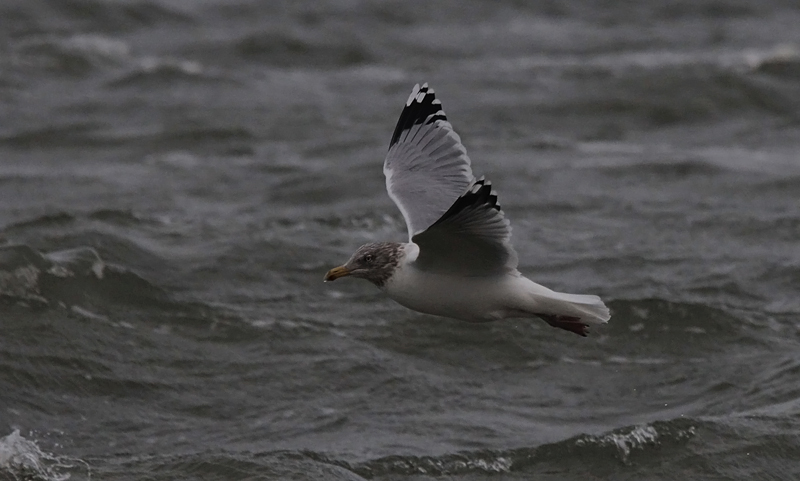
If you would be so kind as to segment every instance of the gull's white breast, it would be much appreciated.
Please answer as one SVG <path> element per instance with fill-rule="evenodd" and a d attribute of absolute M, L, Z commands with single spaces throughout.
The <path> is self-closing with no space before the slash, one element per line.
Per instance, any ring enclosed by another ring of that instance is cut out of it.
<path fill-rule="evenodd" d="M 517 308 L 522 286 L 520 281 L 527 281 L 516 272 L 500 275 L 481 277 L 465 277 L 431 273 L 416 268 L 413 263 L 418 251 L 417 245 L 405 244 L 407 252 L 392 276 L 383 288 L 389 297 L 404 306 L 420 312 L 470 321 L 488 321 L 501 319 L 513 315 Z"/>

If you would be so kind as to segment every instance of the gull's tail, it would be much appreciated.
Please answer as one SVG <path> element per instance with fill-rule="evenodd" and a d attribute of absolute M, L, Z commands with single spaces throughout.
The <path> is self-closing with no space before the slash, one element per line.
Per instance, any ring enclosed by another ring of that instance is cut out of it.
<path fill-rule="evenodd" d="M 540 295 L 536 296 L 538 305 L 550 307 L 547 311 L 542 311 L 543 314 L 548 314 L 578 317 L 583 321 L 592 324 L 602 324 L 607 323 L 610 318 L 610 312 L 601 299 L 595 295 L 583 295 L 569 294 L 552 291 L 546 296 Z"/>
<path fill-rule="evenodd" d="M 527 304 L 524 310 L 544 319 L 551 326 L 571 331 L 586 337 L 589 325 L 597 325 L 607 323 L 610 318 L 610 311 L 600 298 L 594 295 L 586 295 L 570 294 L 553 291 L 525 278 L 520 278 L 526 281 Z"/>

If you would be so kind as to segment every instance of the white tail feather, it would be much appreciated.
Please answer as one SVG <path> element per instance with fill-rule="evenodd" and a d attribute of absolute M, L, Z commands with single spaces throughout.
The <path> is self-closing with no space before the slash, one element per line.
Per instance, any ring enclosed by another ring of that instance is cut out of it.
<path fill-rule="evenodd" d="M 556 292 L 522 277 L 529 283 L 526 289 L 533 303 L 525 309 L 535 313 L 578 317 L 584 322 L 590 324 L 606 324 L 610 318 L 610 311 L 599 297 L 594 295 L 581 295 Z"/>
<path fill-rule="evenodd" d="M 561 302 L 566 304 L 565 307 L 569 307 L 570 311 L 576 312 L 577 317 L 588 323 L 595 324 L 600 324 L 607 323 L 610 318 L 610 311 L 600 298 L 594 295 L 581 295 L 552 292 L 557 295 L 556 299 Z M 570 315 L 567 311 L 562 314 Z"/>

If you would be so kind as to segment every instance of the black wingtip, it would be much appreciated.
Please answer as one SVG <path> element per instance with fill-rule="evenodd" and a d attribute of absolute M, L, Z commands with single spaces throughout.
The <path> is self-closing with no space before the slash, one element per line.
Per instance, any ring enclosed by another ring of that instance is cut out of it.
<path fill-rule="evenodd" d="M 473 185 L 470 190 L 459 198 L 458 200 L 465 199 L 465 205 L 486 204 L 498 211 L 500 211 L 501 207 L 498 201 L 497 194 L 493 191 L 491 182 L 482 175 Z"/>
<path fill-rule="evenodd" d="M 425 123 L 432 123 L 438 120 L 448 120 L 442 108 L 441 103 L 435 96 L 434 90 L 428 87 L 428 83 L 424 83 L 421 87 L 417 84 L 412 91 L 401 114 L 392 136 L 389 146 L 390 148 L 397 142 L 404 131 L 410 129 L 413 125 Z"/>
<path fill-rule="evenodd" d="M 454 216 L 463 210 L 469 207 L 481 205 L 486 205 L 498 211 L 502 211 L 498 199 L 497 195 L 492 189 L 491 182 L 482 177 L 476 180 L 470 189 L 456 200 L 453 204 L 433 225 L 441 223 Z"/>

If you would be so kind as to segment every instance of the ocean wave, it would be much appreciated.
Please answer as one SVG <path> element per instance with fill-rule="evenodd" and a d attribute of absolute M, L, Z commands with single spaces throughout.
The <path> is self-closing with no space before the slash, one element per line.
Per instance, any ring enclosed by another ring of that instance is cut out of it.
<path fill-rule="evenodd" d="M 594 88 L 578 95 L 571 94 L 569 98 L 558 99 L 543 108 L 548 114 L 561 116 L 590 115 L 629 117 L 647 127 L 658 128 L 722 118 L 733 113 L 765 113 L 793 119 L 796 114 L 789 90 L 746 73 L 711 65 L 691 66 L 678 68 L 662 69 L 635 69 L 606 77 L 599 73 L 591 75 L 598 85 Z M 583 72 L 578 80 L 581 84 L 589 72 Z M 596 139 L 616 138 L 597 134 Z M 576 91 L 580 91 L 576 83 Z"/>
<path fill-rule="evenodd" d="M 0 228 L 4 232 L 8 232 L 23 231 L 27 229 L 38 229 L 57 228 L 78 222 L 84 219 L 99 221 L 107 224 L 122 225 L 126 226 L 133 225 L 137 225 L 160 224 L 159 221 L 142 216 L 130 210 L 126 210 L 102 208 L 83 214 L 77 214 L 61 211 L 46 214 L 33 218 L 10 223 Z"/>
<path fill-rule="evenodd" d="M 0 136 L 0 144 L 19 149 L 50 147 L 76 147 L 125 145 L 133 141 L 149 143 L 155 147 L 180 149 L 190 146 L 197 148 L 199 142 L 209 145 L 234 144 L 225 146 L 220 150 L 236 153 L 250 151 L 249 143 L 256 137 L 250 130 L 239 126 L 218 126 L 201 123 L 182 125 L 173 129 L 167 129 L 154 132 L 146 129 L 114 130 L 97 123 L 80 122 L 58 125 L 50 125 L 29 129 L 23 129 Z"/>
<path fill-rule="evenodd" d="M 36 32 L 47 29 L 54 30 L 58 27 L 62 29 L 81 28 L 91 31 L 120 32 L 140 27 L 151 27 L 161 24 L 168 26 L 190 23 L 194 18 L 187 12 L 166 6 L 167 2 L 153 1 L 142 1 L 119 3 L 110 3 L 99 0 L 80 0 L 55 4 L 48 2 L 4 2 L 0 9 L 0 18 L 13 19 L 15 30 L 25 32 Z"/>
<path fill-rule="evenodd" d="M 748 52 L 745 56 L 750 67 L 755 71 L 772 75 L 778 77 L 786 77 L 789 79 L 794 79 L 800 76 L 800 49 L 797 45 L 786 44 L 777 46 L 773 49 L 765 52 Z"/>
<path fill-rule="evenodd" d="M 175 59 L 148 58 L 143 60 L 132 70 L 107 83 L 109 87 L 121 88 L 126 87 L 157 87 L 182 81 L 213 80 L 204 74 L 203 66 L 199 62 L 187 60 Z"/>
<path fill-rule="evenodd" d="M 499 93 L 487 108 L 495 108 L 506 115 L 527 116 L 530 111 L 553 118 L 556 123 L 571 122 L 575 117 L 596 118 L 597 123 L 592 132 L 577 136 L 582 140 L 621 140 L 629 130 L 648 128 L 659 129 L 688 124 L 702 124 L 709 121 L 731 122 L 737 114 L 773 116 L 783 121 L 797 122 L 797 110 L 795 74 L 800 64 L 796 46 L 779 46 L 771 49 L 728 50 L 706 49 L 687 51 L 638 49 L 595 54 L 542 54 L 531 56 L 468 59 L 462 67 L 478 76 L 505 72 L 510 79 L 520 75 L 533 76 L 543 85 L 521 97 L 517 91 L 506 99 Z M 572 129 L 578 132 L 586 125 L 577 122 Z M 507 113 L 513 104 L 513 114 Z"/>
<path fill-rule="evenodd" d="M 87 478 L 91 478 L 91 470 L 88 464 L 82 460 L 65 456 L 58 456 L 42 451 L 36 442 L 23 437 L 17 429 L 10 434 L 0 439 L 0 475 L 4 480 L 6 475 L 12 480 L 41 481 L 65 481 L 71 478 L 72 474 L 84 474 Z"/>
<path fill-rule="evenodd" d="M 8 301 L 30 303 L 37 305 L 60 305 L 69 306 L 116 302 L 141 304 L 162 300 L 166 297 L 162 290 L 132 272 L 122 268 L 106 264 L 95 249 L 90 247 L 81 247 L 44 253 L 38 251 L 26 245 L 10 245 L 0 247 L 0 298 Z"/>
<path fill-rule="evenodd" d="M 16 431 L 0 440 L 0 474 L 16 479 L 57 481 L 98 477 L 105 479 L 172 479 L 189 477 L 200 479 L 291 479 L 361 481 L 365 479 L 399 479 L 411 476 L 415 479 L 514 479 L 675 479 L 676 475 L 689 478 L 753 479 L 754 473 L 772 473 L 781 479 L 795 479 L 798 466 L 792 454 L 797 448 L 796 423 L 763 415 L 747 415 L 697 419 L 681 418 L 625 426 L 600 434 L 582 434 L 560 441 L 537 446 L 506 449 L 467 450 L 449 454 L 427 456 L 399 454 L 361 461 L 349 461 L 345 456 L 310 450 L 240 451 L 225 448 L 177 454 L 118 454 L 109 459 L 97 457 L 90 464 L 82 460 L 48 453 Z"/>
<path fill-rule="evenodd" d="M 90 122 L 72 122 L 63 124 L 54 124 L 9 132 L 4 135 L 0 135 L 0 144 L 22 149 L 61 146 L 74 146 L 101 145 L 110 143 L 97 134 L 102 130 L 101 124 Z"/>
<path fill-rule="evenodd" d="M 77 218 L 73 215 L 62 211 L 43 215 L 34 218 L 12 223 L 7 225 L 2 228 L 3 231 L 11 231 L 19 229 L 34 228 L 58 226 L 72 223 Z"/>
<path fill-rule="evenodd" d="M 278 30 L 248 34 L 237 41 L 234 47 L 235 53 L 248 60 L 259 61 L 277 66 L 286 67 L 296 65 L 312 64 L 318 67 L 338 67 L 358 65 L 368 63 L 373 60 L 373 55 L 366 46 L 351 32 L 343 30 L 337 33 L 329 32 L 325 35 L 321 35 L 316 29 L 303 32 Z"/>
<path fill-rule="evenodd" d="M 91 34 L 76 34 L 71 36 L 62 37 L 50 35 L 26 37 L 15 45 L 16 64 L 21 66 L 45 69 L 54 73 L 60 73 L 75 76 L 84 76 L 96 68 L 122 65 L 131 58 L 130 48 L 124 41 L 110 37 Z"/>
<path fill-rule="evenodd" d="M 695 436 L 700 421 L 688 419 L 676 419 L 620 428 L 600 435 L 583 434 L 563 441 L 539 446 L 504 450 L 465 451 L 441 456 L 389 456 L 360 463 L 349 463 L 317 453 L 308 452 L 304 453 L 313 459 L 344 467 L 367 479 L 393 475 L 420 476 L 493 475 L 536 471 L 542 465 L 562 469 L 577 464 L 613 465 L 628 464 L 637 458 L 656 452 L 666 447 L 684 445 Z"/>
<path fill-rule="evenodd" d="M 247 452 L 241 453 L 221 452 L 217 451 L 208 453 L 195 453 L 166 456 L 137 456 L 125 461 L 120 462 L 99 471 L 114 478 L 118 475 L 126 479 L 140 479 L 167 480 L 191 478 L 196 479 L 222 480 L 233 479 L 299 479 L 313 481 L 365 481 L 362 477 L 348 469 L 328 462 L 318 460 L 299 452 L 281 451 L 258 454 Z"/>
<path fill-rule="evenodd" d="M 195 82 L 200 81 L 231 81 L 231 76 L 215 74 L 197 60 L 166 55 L 145 55 L 133 50 L 127 41 L 115 36 L 80 33 L 66 36 L 50 35 L 24 37 L 13 45 L 14 58 L 13 67 L 22 69 L 45 70 L 51 73 L 79 77 L 89 76 L 96 71 L 112 71 L 112 78 L 104 82 L 106 86 L 114 88 L 158 86 L 183 81 Z"/>
<path fill-rule="evenodd" d="M 699 303 L 679 302 L 657 298 L 647 298 L 635 300 L 611 300 L 606 302 L 611 311 L 611 319 L 608 324 L 592 328 L 591 337 L 600 336 L 615 346 L 612 354 L 598 359 L 594 352 L 586 351 L 592 362 L 615 364 L 656 364 L 683 358 L 725 349 L 750 335 L 744 329 L 745 323 L 736 312 Z M 431 339 L 436 338 L 437 358 L 445 355 L 440 350 L 451 344 L 453 348 L 463 349 L 466 345 L 474 343 L 486 354 L 492 353 L 502 359 L 506 358 L 516 344 L 514 340 L 506 338 L 504 333 L 514 330 L 516 339 L 525 339 L 525 344 L 540 355 L 557 349 L 552 346 L 564 341 L 571 346 L 571 337 L 543 336 L 539 329 L 550 329 L 536 319 L 520 321 L 509 320 L 487 325 L 476 325 L 460 323 L 431 322 L 427 317 L 412 317 L 409 322 L 401 324 L 391 323 L 382 329 L 395 334 L 379 340 L 385 349 L 431 349 Z M 580 361 L 581 351 L 570 353 L 570 360 Z M 497 338 L 486 344 L 487 329 Z M 519 362 L 513 355 L 507 362 Z"/>
<path fill-rule="evenodd" d="M 634 333 L 637 337 L 652 335 L 656 337 L 663 336 L 688 334 L 707 334 L 717 338 L 736 335 L 738 319 L 732 314 L 723 309 L 707 305 L 685 302 L 677 302 L 656 298 L 636 300 L 614 300 L 609 303 L 612 311 L 612 321 L 608 326 L 618 331 L 612 334 L 624 335 L 628 333 Z"/>
<path fill-rule="evenodd" d="M 704 176 L 709 177 L 723 173 L 727 170 L 725 166 L 712 163 L 704 159 L 672 159 L 674 152 L 669 159 L 661 162 L 649 160 L 645 161 L 631 157 L 616 157 L 611 161 L 597 165 L 598 172 L 617 178 L 622 175 L 629 175 L 637 179 L 648 178 L 657 179 L 661 182 L 681 180 L 689 177 Z M 583 150 L 593 151 L 587 145 L 583 145 Z"/>
<path fill-rule="evenodd" d="M 126 460 L 119 460 L 112 465 L 95 467 L 99 474 L 114 476 L 116 470 L 128 476 L 160 474 L 156 479 L 171 479 L 202 474 L 202 479 L 241 479 L 246 478 L 332 480 L 362 481 L 366 479 L 379 479 L 412 476 L 425 479 L 454 476 L 460 479 L 465 476 L 492 476 L 496 479 L 536 474 L 573 472 L 576 465 L 581 472 L 613 471 L 637 462 L 655 459 L 667 449 L 681 449 L 697 435 L 698 431 L 706 422 L 687 419 L 678 419 L 624 427 L 599 435 L 584 434 L 552 444 L 503 450 L 474 450 L 436 456 L 392 455 L 361 462 L 352 462 L 323 452 L 286 450 L 263 452 L 202 452 L 173 455 L 136 456 Z"/>

